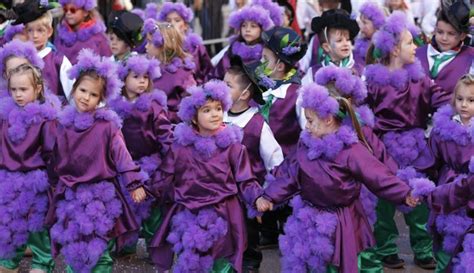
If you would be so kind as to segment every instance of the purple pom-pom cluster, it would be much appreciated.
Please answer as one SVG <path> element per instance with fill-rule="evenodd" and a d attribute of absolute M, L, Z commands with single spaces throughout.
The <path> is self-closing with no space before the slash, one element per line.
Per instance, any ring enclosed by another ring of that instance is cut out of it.
<path fill-rule="evenodd" d="M 159 17 L 158 17 L 160 9 L 158 5 L 157 4 L 152 2 L 153 3 L 147 3 L 145 7 L 144 14 L 145 15 L 144 20 L 149 19 L 158 20 Z"/>
<path fill-rule="evenodd" d="M 452 255 L 454 251 L 459 242 L 467 230 L 473 223 L 472 218 L 468 217 L 465 209 L 461 209 L 457 211 L 446 215 L 441 215 L 437 216 L 436 221 L 436 228 L 438 232 L 443 238 L 443 250 Z"/>
<path fill-rule="evenodd" d="M 420 197 L 424 197 L 430 194 L 435 188 L 436 187 L 434 183 L 428 179 L 424 178 L 413 178 L 415 179 L 410 179 L 408 184 L 412 189 L 412 193 L 411 191 L 412 196 L 416 198 Z"/>
<path fill-rule="evenodd" d="M 24 24 L 12 25 L 11 24 L 7 26 L 5 30 L 4 37 L 5 41 L 11 41 L 14 37 L 15 35 L 23 32 L 25 28 Z"/>
<path fill-rule="evenodd" d="M 79 185 L 76 189 L 67 188 L 64 194 L 65 199 L 58 202 L 56 206 L 56 213 L 57 221 L 53 226 L 51 230 L 51 238 L 62 246 L 61 253 L 64 257 L 67 264 L 71 266 L 75 272 L 90 272 L 104 252 L 107 247 L 107 243 L 106 239 L 109 233 L 113 228 L 117 219 L 122 213 L 122 205 L 120 201 L 116 196 L 115 187 L 112 183 L 104 181 L 99 183 Z"/>
<path fill-rule="evenodd" d="M 375 32 L 372 40 L 376 48 L 380 50 L 383 57 L 389 55 L 391 51 L 395 48 L 400 41 L 403 31 L 408 30 L 410 26 L 405 13 L 401 11 L 394 11 L 387 19 L 384 25 L 376 32 Z"/>
<path fill-rule="evenodd" d="M 251 5 L 235 11 L 230 14 L 228 22 L 229 26 L 236 30 L 240 30 L 241 26 L 245 21 L 249 21 L 254 22 L 260 25 L 263 30 L 267 30 L 271 29 L 274 25 L 269 12 L 260 6 L 256 5 Z"/>
<path fill-rule="evenodd" d="M 209 253 L 217 241 L 227 234 L 228 230 L 228 223 L 212 209 L 203 209 L 199 211 L 197 215 L 186 209 L 173 216 L 171 230 L 166 240 L 173 245 L 173 250 L 178 256 L 173 272 L 184 273 L 184 272 L 205 273 L 210 272 L 212 268 L 214 260 Z"/>
<path fill-rule="evenodd" d="M 317 138 L 311 135 L 310 131 L 304 130 L 301 134 L 300 139 L 304 145 L 308 148 L 307 156 L 309 160 L 313 160 L 322 157 L 328 159 L 334 159 L 339 153 L 343 149 L 347 146 L 357 142 L 358 139 L 355 133 L 350 127 L 346 126 L 341 126 L 336 133 L 328 134 L 320 138 Z"/>
<path fill-rule="evenodd" d="M 352 74 L 351 70 L 344 68 L 337 67 L 333 66 L 328 66 L 320 69 L 316 72 L 315 77 L 315 82 L 320 85 L 325 86 L 331 83 L 333 83 L 342 96 L 348 98 L 352 98 L 357 105 L 361 104 L 367 96 L 367 89 L 365 83 L 358 77 Z"/>
<path fill-rule="evenodd" d="M 40 232 L 44 227 L 44 221 L 48 207 L 48 197 L 47 192 L 49 188 L 49 184 L 47 175 L 45 171 L 37 170 L 29 172 L 11 172 L 0 169 L 0 259 L 12 259 L 16 254 L 16 249 L 21 246 L 26 244 L 29 232 Z"/>
<path fill-rule="evenodd" d="M 456 113 L 454 109 L 450 104 L 446 104 L 438 109 L 436 113 L 433 116 L 433 128 L 432 133 L 437 135 L 444 141 L 452 141 L 462 146 L 465 146 L 473 143 L 474 139 L 472 132 L 472 126 L 467 127 L 457 122 L 452 120 L 452 118 Z"/>
<path fill-rule="evenodd" d="M 310 109 L 316 112 L 319 118 L 326 118 L 337 113 L 339 109 L 339 105 L 336 99 L 330 96 L 328 90 L 324 87 L 315 83 L 311 83 L 300 88 L 299 91 L 301 97 L 302 103 L 302 107 Z"/>
<path fill-rule="evenodd" d="M 13 40 L 2 47 L 0 51 L 0 75 L 4 75 L 5 71 L 5 62 L 8 57 L 13 56 L 27 59 L 31 64 L 43 70 L 44 65 L 44 61 L 38 56 L 36 48 L 32 42 L 23 42 L 19 40 Z"/>
<path fill-rule="evenodd" d="M 235 55 L 240 56 L 243 62 L 245 63 L 260 60 L 262 55 L 263 48 L 263 44 L 248 45 L 244 42 L 234 41 L 232 44 L 232 54 Z"/>
<path fill-rule="evenodd" d="M 120 94 L 123 84 L 117 76 L 118 72 L 118 65 L 109 58 L 105 58 L 95 54 L 94 52 L 89 49 L 82 49 L 79 54 L 77 59 L 77 63 L 68 71 L 68 75 L 70 79 L 78 79 L 83 72 L 90 71 L 94 71 L 101 77 L 105 80 L 105 96 L 106 100 L 110 100 L 114 98 Z"/>
<path fill-rule="evenodd" d="M 196 65 L 193 60 L 192 57 L 187 57 L 183 59 L 182 59 L 178 57 L 173 57 L 170 62 L 164 66 L 164 70 L 165 70 L 170 73 L 175 73 L 181 68 L 183 68 L 187 70 L 194 70 L 196 66 Z"/>
<path fill-rule="evenodd" d="M 283 54 L 287 55 L 288 56 L 292 55 L 300 51 L 301 49 L 301 47 L 299 46 L 292 46 L 291 45 L 284 47 L 282 50 Z"/>
<path fill-rule="evenodd" d="M 272 20 L 274 25 L 277 26 L 282 26 L 283 24 L 283 19 L 284 9 L 272 0 L 252 0 L 252 5 L 259 6 L 261 6 L 263 9 L 268 11 L 270 15 L 271 20 Z"/>
<path fill-rule="evenodd" d="M 471 271 L 474 267 L 474 234 L 470 233 L 468 233 L 464 238 L 464 240 L 462 244 L 463 250 L 463 251 L 459 253 L 456 257 L 453 258 L 453 272 L 456 273 L 466 273 L 471 272 Z"/>
<path fill-rule="evenodd" d="M 150 18 L 149 18 L 145 20 L 143 28 L 143 36 L 151 35 L 152 39 L 152 44 L 157 48 L 161 47 L 164 43 L 164 39 L 158 27 L 157 23 L 154 19 Z"/>
<path fill-rule="evenodd" d="M 319 210 L 306 204 L 300 196 L 296 196 L 290 203 L 293 208 L 293 213 L 288 219 L 284 227 L 284 234 L 279 237 L 279 245 L 282 256 L 282 272 L 326 272 L 326 268 L 333 256 L 334 252 L 334 241 L 336 228 L 338 224 L 337 216 L 333 213 Z"/>
<path fill-rule="evenodd" d="M 128 58 L 126 62 L 119 70 L 119 76 L 123 82 L 131 71 L 138 75 L 147 75 L 151 81 L 155 80 L 161 77 L 160 63 L 157 59 L 153 58 L 148 58 L 143 55 L 135 55 Z"/>
<path fill-rule="evenodd" d="M 403 68 L 391 71 L 385 66 L 381 64 L 368 65 L 364 73 L 366 77 L 366 81 L 369 86 L 383 87 L 387 85 L 393 86 L 396 90 L 400 90 L 405 89 L 409 81 L 416 81 L 420 80 L 425 77 L 424 71 L 421 64 L 419 60 L 416 60 L 414 63 L 405 65 Z"/>
<path fill-rule="evenodd" d="M 221 102 L 224 112 L 226 112 L 231 108 L 232 102 L 230 94 L 230 90 L 226 83 L 222 81 L 216 80 L 212 80 L 201 86 L 196 86 L 188 88 L 187 92 L 191 95 L 182 99 L 178 113 L 179 118 L 185 122 L 190 123 L 196 115 L 199 108 L 203 106 L 210 100 L 217 101 Z"/>
<path fill-rule="evenodd" d="M 371 2 L 367 2 L 363 4 L 359 10 L 361 15 L 362 15 L 371 21 L 376 29 L 379 29 L 385 22 L 385 15 L 383 9 L 375 3 Z"/>
<path fill-rule="evenodd" d="M 192 21 L 193 17 L 193 11 L 185 5 L 183 3 L 179 3 L 165 2 L 162 6 L 160 11 L 158 15 L 158 20 L 161 21 L 166 21 L 168 14 L 175 12 L 186 22 L 189 24 Z"/>
<path fill-rule="evenodd" d="M 426 149 L 427 144 L 423 129 L 412 129 L 412 130 L 401 132 L 392 132 L 386 133 L 383 137 L 383 141 L 389 153 L 399 165 L 401 169 L 411 165 L 412 165 L 414 161 L 418 159 Z"/>
<path fill-rule="evenodd" d="M 77 8 L 81 8 L 87 11 L 90 11 L 97 7 L 97 0 L 59 0 L 59 2 L 64 8 L 64 6 L 69 4 L 73 5 Z"/>

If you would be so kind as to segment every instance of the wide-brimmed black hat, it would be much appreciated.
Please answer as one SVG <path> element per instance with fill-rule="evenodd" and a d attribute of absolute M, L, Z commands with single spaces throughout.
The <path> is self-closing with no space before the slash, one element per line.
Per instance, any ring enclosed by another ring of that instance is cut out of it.
<path fill-rule="evenodd" d="M 292 29 L 278 26 L 262 33 L 262 40 L 267 48 L 268 48 L 277 55 L 277 57 L 285 63 L 294 66 L 305 54 L 307 49 L 307 45 L 303 42 L 301 37 Z"/>
<path fill-rule="evenodd" d="M 442 7 L 441 11 L 445 16 L 449 22 L 457 31 L 467 33 L 469 32 L 469 18 L 470 10 L 469 6 L 466 2 L 462 0 L 458 0 L 449 6 Z"/>
<path fill-rule="evenodd" d="M 25 0 L 24 2 L 13 7 L 13 10 L 17 16 L 17 19 L 11 25 L 25 24 L 34 21 L 42 16 L 49 10 L 53 9 L 55 7 L 51 5 L 42 5 L 39 0 Z"/>
<path fill-rule="evenodd" d="M 108 18 L 108 25 L 109 29 L 113 31 L 117 36 L 128 44 L 132 48 L 140 44 L 142 38 L 141 31 L 144 23 L 143 19 L 139 16 L 133 13 L 126 11 L 112 11 Z"/>
<path fill-rule="evenodd" d="M 265 104 L 265 102 L 263 98 L 262 93 L 266 91 L 266 90 L 262 88 L 263 87 L 258 84 L 257 74 L 256 76 L 255 72 L 257 68 L 261 63 L 258 61 L 253 62 L 249 63 L 244 63 L 239 55 L 235 55 L 231 57 L 230 63 L 231 67 L 236 66 L 241 67 L 243 71 L 250 80 L 252 84 L 254 87 L 254 92 L 252 92 L 252 99 L 257 103 L 261 105 Z"/>
<path fill-rule="evenodd" d="M 332 9 L 323 12 L 321 16 L 313 18 L 311 24 L 311 29 L 316 33 L 320 33 L 325 28 L 332 28 L 347 29 L 350 35 L 350 39 L 353 40 L 358 34 L 360 29 L 356 20 L 350 18 L 350 15 L 345 10 L 339 9 Z"/>

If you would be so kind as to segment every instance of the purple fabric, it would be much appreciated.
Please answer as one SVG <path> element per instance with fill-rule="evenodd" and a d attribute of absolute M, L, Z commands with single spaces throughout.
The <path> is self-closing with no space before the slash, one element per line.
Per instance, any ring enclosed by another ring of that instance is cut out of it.
<path fill-rule="evenodd" d="M 81 8 L 87 11 L 93 10 L 93 9 L 97 7 L 97 0 L 59 0 L 59 2 L 63 7 L 68 4 L 71 4 L 78 8 Z"/>
<path fill-rule="evenodd" d="M 55 95 L 60 97 L 64 101 L 68 100 L 65 96 L 60 78 L 60 74 L 61 66 L 63 61 L 64 55 L 56 51 L 52 51 L 46 55 L 43 59 L 45 65 L 42 71 L 45 84 L 51 92 Z"/>
<path fill-rule="evenodd" d="M 312 136 L 310 132 L 306 130 L 302 131 L 300 138 L 301 142 L 306 146 L 308 152 L 307 155 L 308 159 L 311 160 L 322 158 L 332 160 L 347 146 L 358 142 L 357 136 L 351 128 L 347 126 L 341 126 L 337 132 L 333 134 L 329 134 L 324 136 L 320 138 L 316 138 Z"/>
<path fill-rule="evenodd" d="M 55 39 L 54 44 L 59 52 L 63 53 L 70 61 L 74 65 L 77 61 L 77 57 L 80 51 L 85 48 L 88 48 L 100 56 L 108 57 L 112 56 L 107 37 L 106 38 L 105 32 L 106 28 L 103 22 L 98 20 L 91 27 L 81 27 L 77 32 L 73 32 L 63 19 L 58 28 L 58 34 Z"/>
<path fill-rule="evenodd" d="M 265 180 L 265 176 L 267 172 L 263 161 L 260 154 L 260 141 L 262 136 L 261 134 L 263 126 L 265 122 L 263 117 L 260 113 L 256 113 L 250 120 L 243 129 L 243 136 L 242 143 L 247 149 L 253 171 L 259 182 L 261 185 Z"/>
<path fill-rule="evenodd" d="M 231 49 L 232 55 L 236 55 L 241 57 L 243 62 L 248 63 L 256 60 L 260 60 L 262 56 L 263 46 L 262 44 L 258 44 L 250 46 L 248 45 L 244 42 L 235 41 L 232 45 Z"/>
<path fill-rule="evenodd" d="M 374 26 L 374 28 L 379 29 L 385 22 L 385 16 L 383 8 L 374 3 L 370 2 L 366 2 L 361 6 L 359 10 L 360 14 L 364 16 L 372 22 Z"/>
<path fill-rule="evenodd" d="M 152 18 L 150 19 L 158 20 L 159 10 L 159 6 L 155 3 L 151 2 L 153 3 L 147 3 L 145 9 L 145 16 L 144 20 L 148 19 Z"/>
<path fill-rule="evenodd" d="M 155 19 L 149 18 L 145 20 L 142 33 L 145 38 L 149 33 L 152 37 L 152 44 L 157 48 L 163 47 L 164 41 L 163 37 L 158 27 L 157 22 Z"/>
<path fill-rule="evenodd" d="M 5 71 L 5 60 L 11 56 L 22 57 L 28 60 L 32 65 L 36 66 L 42 70 L 44 66 L 44 62 L 38 55 L 35 47 L 32 42 L 23 42 L 19 40 L 14 40 L 7 43 L 1 48 L 0 53 L 0 75 L 4 75 Z"/>
<path fill-rule="evenodd" d="M 339 220 L 336 229 L 334 254 L 330 262 L 339 268 L 340 272 L 357 272 L 357 254 L 364 249 L 371 247 L 374 243 L 372 232 L 365 213 L 359 199 L 361 185 L 360 181 L 379 197 L 398 204 L 403 203 L 410 189 L 406 184 L 399 179 L 382 163 L 370 153 L 366 147 L 359 143 L 348 145 L 333 159 L 329 160 L 322 157 L 311 160 L 308 157 L 309 150 L 301 141 L 296 153 L 286 159 L 276 172 L 276 179 L 265 190 L 265 196 L 278 205 L 296 194 L 300 194 L 303 200 L 312 204 L 314 207 L 334 212 Z"/>
<path fill-rule="evenodd" d="M 424 129 L 413 129 L 409 130 L 400 132 L 389 132 L 383 135 L 383 140 L 386 146 L 389 153 L 395 160 L 399 165 L 401 169 L 414 164 L 418 161 L 419 162 L 423 162 L 429 159 L 429 152 L 427 152 L 427 142 L 424 133 Z"/>
<path fill-rule="evenodd" d="M 371 42 L 370 39 L 368 39 L 364 37 L 359 37 L 355 40 L 353 52 L 354 59 L 361 63 L 365 63 L 366 59 L 366 55 Z"/>
<path fill-rule="evenodd" d="M 24 31 L 25 26 L 23 25 L 25 24 L 11 25 L 11 24 L 7 26 L 5 30 L 4 37 L 5 41 L 8 42 L 13 40 L 14 36 Z"/>
<path fill-rule="evenodd" d="M 445 104 L 450 102 L 450 94 L 444 91 L 439 87 L 433 84 L 430 78 L 423 73 L 418 61 L 413 64 L 405 66 L 405 68 L 399 70 L 389 71 L 385 66 L 378 64 L 367 66 L 365 74 L 368 92 L 367 102 L 374 112 L 375 116 L 375 131 L 380 135 L 390 131 L 397 131 L 415 128 L 425 128 L 428 115 L 433 112 L 437 108 Z"/>
<path fill-rule="evenodd" d="M 394 11 L 386 20 L 384 25 L 378 30 L 373 34 L 372 41 L 376 49 L 380 50 L 381 56 L 383 57 L 388 55 L 394 48 L 400 42 L 401 36 L 404 30 L 409 30 L 413 29 L 413 27 L 406 17 L 406 13 L 399 11 Z"/>
<path fill-rule="evenodd" d="M 241 25 L 246 21 L 251 21 L 256 23 L 260 25 L 263 30 L 268 30 L 274 26 L 271 16 L 268 10 L 265 10 L 262 6 L 250 5 L 238 10 L 232 12 L 229 17 L 228 23 L 231 28 L 240 32 Z"/>
<path fill-rule="evenodd" d="M 273 22 L 274 26 L 282 26 L 283 24 L 283 16 L 284 12 L 283 7 L 282 7 L 273 1 L 271 0 L 253 0 L 251 5 L 258 5 L 262 7 L 269 12 L 270 17 Z"/>
<path fill-rule="evenodd" d="M 313 45 L 311 49 L 311 56 L 310 67 L 312 67 L 320 63 L 321 61 L 318 55 L 319 55 L 319 51 L 320 45 L 319 38 L 316 36 L 318 35 L 314 35 L 312 39 L 313 39 Z"/>
<path fill-rule="evenodd" d="M 134 72 L 138 75 L 147 75 L 151 81 L 152 81 L 161 77 L 160 62 L 156 59 L 152 58 L 150 59 L 142 55 L 135 55 L 128 58 L 125 64 L 119 68 L 119 76 L 122 81 L 124 81 L 130 72 Z"/>
<path fill-rule="evenodd" d="M 192 33 L 188 33 L 185 38 L 184 43 L 184 47 L 186 51 L 192 54 L 194 62 L 196 66 L 194 71 L 194 75 L 196 79 L 197 84 L 199 85 L 204 83 L 208 75 L 213 69 L 210 57 L 205 46 L 204 46 L 202 42 L 202 38 L 196 34 Z"/>
<path fill-rule="evenodd" d="M 343 97 L 351 98 L 353 102 L 357 105 L 361 104 L 366 99 L 367 95 L 367 90 L 365 84 L 357 75 L 353 75 L 351 70 L 343 68 L 332 66 L 328 66 L 322 68 L 318 70 L 314 77 L 317 84 L 321 85 L 326 86 L 332 82 Z"/>
<path fill-rule="evenodd" d="M 463 252 L 459 253 L 457 257 L 453 259 L 453 272 L 456 273 L 466 273 L 470 271 L 474 266 L 474 235 L 472 231 L 464 237 L 464 240 L 462 244 Z"/>
<path fill-rule="evenodd" d="M 339 110 L 339 104 L 334 97 L 330 96 L 329 91 L 325 87 L 315 83 L 311 83 L 301 87 L 298 91 L 302 99 L 302 107 L 306 109 L 310 109 L 316 112 L 319 118 L 325 119 L 336 114 Z"/>
<path fill-rule="evenodd" d="M 158 15 L 158 20 L 163 22 L 166 21 L 166 18 L 170 13 L 175 12 L 187 23 L 191 23 L 192 20 L 194 15 L 192 10 L 182 3 L 177 3 L 165 2 L 161 7 L 161 9 Z"/>
<path fill-rule="evenodd" d="M 187 209 L 195 213 L 205 209 L 212 209 L 228 223 L 228 231 L 225 236 L 214 243 L 210 251 L 212 259 L 225 258 L 230 261 L 237 272 L 241 272 L 243 254 L 246 237 L 243 211 L 238 196 L 249 205 L 253 207 L 256 199 L 261 195 L 261 189 L 252 171 L 248 155 L 244 146 L 239 143 L 242 136 L 239 128 L 228 126 L 212 137 L 203 137 L 199 135 L 188 125 L 181 123 L 175 130 L 175 141 L 160 167 L 160 176 L 155 178 L 153 187 L 157 195 L 163 198 L 171 189 L 174 203 L 168 210 L 160 228 L 153 238 L 149 251 L 152 259 L 161 269 L 169 269 L 173 261 L 173 248 L 166 240 L 170 232 L 172 218 L 181 211 Z"/>
<path fill-rule="evenodd" d="M 471 63 L 474 58 L 474 48 L 467 46 L 463 46 L 458 54 L 444 67 L 439 71 L 438 75 L 434 79 L 435 83 L 439 85 L 450 94 L 453 94 L 455 86 L 459 78 L 463 75 L 469 72 L 470 66 L 471 68 Z M 430 75 L 427 52 L 428 45 L 424 45 L 426 46 L 421 47 L 416 50 L 416 56 L 421 62 L 423 68 L 426 74 Z"/>

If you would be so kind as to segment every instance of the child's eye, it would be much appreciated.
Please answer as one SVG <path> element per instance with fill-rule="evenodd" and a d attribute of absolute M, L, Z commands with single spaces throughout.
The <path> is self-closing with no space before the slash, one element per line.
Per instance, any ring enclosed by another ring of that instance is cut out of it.
<path fill-rule="evenodd" d="M 99 97 L 99 95 L 95 93 L 92 93 L 91 96 L 94 97 Z"/>

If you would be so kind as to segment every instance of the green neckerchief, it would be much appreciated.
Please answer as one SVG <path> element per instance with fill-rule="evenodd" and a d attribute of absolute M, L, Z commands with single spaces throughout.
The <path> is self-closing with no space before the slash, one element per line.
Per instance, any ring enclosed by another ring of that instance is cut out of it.
<path fill-rule="evenodd" d="M 269 115 L 270 109 L 273 103 L 274 95 L 272 94 L 271 93 L 268 97 L 268 98 L 264 105 L 260 108 L 260 112 L 264 118 L 267 123 L 269 122 Z"/>
<path fill-rule="evenodd" d="M 347 67 L 347 66 L 350 61 L 350 57 L 347 57 L 341 60 L 341 67 Z M 325 55 L 324 58 L 324 62 L 325 66 L 327 66 L 331 63 L 331 59 L 329 55 Z"/>
<path fill-rule="evenodd" d="M 438 76 L 439 72 L 439 68 L 441 64 L 453 58 L 458 54 L 456 53 L 452 54 L 442 56 L 439 56 L 442 54 L 439 54 L 431 56 L 432 59 L 433 57 L 434 62 L 430 72 L 432 78 L 436 78 Z"/>

